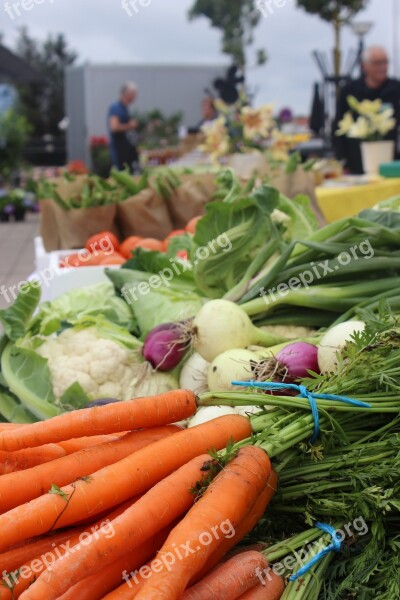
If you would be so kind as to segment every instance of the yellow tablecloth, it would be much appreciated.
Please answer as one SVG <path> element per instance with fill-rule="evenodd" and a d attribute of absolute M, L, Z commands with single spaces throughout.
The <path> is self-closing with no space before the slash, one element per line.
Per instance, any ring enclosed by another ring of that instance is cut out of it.
<path fill-rule="evenodd" d="M 343 188 L 317 187 L 316 192 L 319 205 L 328 223 L 349 216 L 353 216 L 357 214 L 362 210 L 366 208 L 370 208 L 381 201 L 400 194 L 400 178 L 391 179 L 383 179 L 363 185 L 352 186 Z"/>

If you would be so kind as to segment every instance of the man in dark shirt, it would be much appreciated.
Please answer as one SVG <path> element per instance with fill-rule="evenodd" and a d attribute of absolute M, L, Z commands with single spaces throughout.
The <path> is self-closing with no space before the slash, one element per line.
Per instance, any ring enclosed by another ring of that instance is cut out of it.
<path fill-rule="evenodd" d="M 131 118 L 127 107 L 137 99 L 137 88 L 135 84 L 131 82 L 123 85 L 121 89 L 119 100 L 111 105 L 108 112 L 108 129 L 110 137 L 110 146 L 112 162 L 115 167 L 122 171 L 127 165 L 132 172 L 137 168 L 139 160 L 137 149 L 129 139 L 128 133 L 134 130 L 138 127 L 137 121 Z"/>
<path fill-rule="evenodd" d="M 362 78 L 350 82 L 342 89 L 339 100 L 337 114 L 333 126 L 333 143 L 337 159 L 345 161 L 345 166 L 352 174 L 363 174 L 360 140 L 348 138 L 344 136 L 340 137 L 335 136 L 339 121 L 343 118 L 346 112 L 352 112 L 354 118 L 359 117 L 350 108 L 347 101 L 348 96 L 353 96 L 360 101 L 381 99 L 385 108 L 391 107 L 395 110 L 396 127 L 384 139 L 396 141 L 396 157 L 400 157 L 399 139 L 400 117 L 400 81 L 388 78 L 388 56 L 384 48 L 378 47 L 371 47 L 365 51 L 362 62 L 364 75 Z"/>

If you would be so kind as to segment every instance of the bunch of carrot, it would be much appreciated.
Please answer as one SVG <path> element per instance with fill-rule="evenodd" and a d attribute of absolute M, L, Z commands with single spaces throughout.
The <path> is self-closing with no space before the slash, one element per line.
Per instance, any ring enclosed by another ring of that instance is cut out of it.
<path fill-rule="evenodd" d="M 173 424 L 194 414 L 197 408 L 194 393 L 179 390 L 164 394 L 72 412 L 32 425 L 0 425 L 0 451 L 3 461 L 0 482 L 0 600 L 65 600 L 136 599 L 232 600 L 236 598 L 278 600 L 283 592 L 284 582 L 272 573 L 267 583 L 256 575 L 268 567 L 262 553 L 249 551 L 223 562 L 231 549 L 252 529 L 263 514 L 277 487 L 277 477 L 265 452 L 251 445 L 245 446 L 235 453 L 227 452 L 225 460 L 208 452 L 222 450 L 232 441 L 242 441 L 252 436 L 249 419 L 238 415 L 224 416 L 185 431 Z"/>

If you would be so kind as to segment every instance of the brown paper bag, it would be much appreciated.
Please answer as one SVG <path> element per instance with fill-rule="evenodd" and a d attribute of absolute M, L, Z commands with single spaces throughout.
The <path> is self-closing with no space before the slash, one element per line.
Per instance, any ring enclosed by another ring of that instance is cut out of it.
<path fill-rule="evenodd" d="M 154 190 L 147 188 L 136 195 L 122 202 L 117 205 L 117 222 L 121 238 L 121 240 L 133 235 L 145 237 L 151 237 L 162 240 L 172 231 L 173 225 L 165 201 Z"/>
<path fill-rule="evenodd" d="M 202 174 L 192 174 L 180 176 L 181 184 L 171 195 L 166 201 L 171 219 L 174 229 L 183 229 L 191 219 L 198 216 L 204 215 L 206 204 L 211 201 L 216 188 L 215 175 L 211 173 L 206 173 Z"/>
<path fill-rule="evenodd" d="M 39 226 L 40 232 L 40 236 L 42 237 L 45 249 L 48 253 L 60 249 L 60 241 L 55 212 L 54 210 L 55 202 L 51 199 L 44 199 L 40 201 L 40 222 Z"/>
<path fill-rule="evenodd" d="M 51 178 L 47 181 L 54 186 L 56 191 L 62 200 L 67 201 L 71 198 L 79 196 L 82 193 L 87 177 L 86 175 L 78 175 L 71 181 L 66 180 L 64 177 L 59 177 Z"/>
<path fill-rule="evenodd" d="M 293 198 L 298 195 L 303 194 L 310 198 L 312 208 L 316 216 L 320 226 L 326 225 L 326 221 L 318 204 L 315 190 L 316 184 L 316 179 L 312 172 L 305 171 L 299 166 L 294 173 L 284 173 L 284 166 L 272 167 L 266 155 L 258 152 L 244 154 L 234 154 L 229 157 L 229 164 L 241 178 L 248 179 L 252 176 L 256 175 L 261 178 L 268 176 L 270 185 L 276 188 L 282 193 L 288 197 Z"/>
<path fill-rule="evenodd" d="M 54 208 L 56 221 L 60 243 L 60 249 L 75 249 L 84 247 L 89 237 L 103 231 L 110 231 L 118 235 L 118 230 L 115 223 L 116 215 L 116 205 L 109 205 L 105 206 L 80 209 L 73 209 L 66 211 L 54 203 Z"/>

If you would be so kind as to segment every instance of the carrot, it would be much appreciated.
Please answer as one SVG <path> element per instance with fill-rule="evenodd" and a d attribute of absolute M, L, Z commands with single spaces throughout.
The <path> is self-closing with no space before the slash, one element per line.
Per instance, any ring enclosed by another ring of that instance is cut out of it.
<path fill-rule="evenodd" d="M 136 431 L 127 434 L 121 439 L 85 449 L 56 460 L 22 471 L 11 473 L 0 478 L 0 512 L 4 512 L 40 496 L 50 490 L 53 485 L 61 486 L 71 483 L 80 478 L 88 476 L 101 468 L 114 463 L 120 460 L 155 441 L 169 436 L 176 432 L 175 428 L 164 427 Z"/>
<path fill-rule="evenodd" d="M 182 420 L 194 414 L 196 410 L 196 403 L 195 396 L 192 391 L 177 390 L 151 397 L 147 397 L 96 407 L 79 410 L 57 416 L 45 421 L 35 423 L 16 430 L 0 432 L 0 449 L 11 451 L 67 440 L 73 438 L 91 435 L 106 434 L 164 425 Z"/>
<path fill-rule="evenodd" d="M 201 579 L 216 565 L 226 556 L 229 551 L 233 548 L 252 530 L 263 515 L 267 506 L 273 497 L 277 489 L 278 483 L 278 475 L 276 471 L 272 469 L 266 485 L 264 489 L 253 505 L 249 507 L 249 511 L 242 521 L 235 529 L 235 535 L 230 538 L 224 538 L 219 546 L 210 557 L 203 568 L 193 579 L 189 584 L 192 585 Z"/>
<path fill-rule="evenodd" d="M 200 499 L 171 533 L 158 555 L 162 563 L 162 568 L 152 573 L 136 596 L 137 600 L 168 600 L 179 597 L 183 593 L 192 577 L 203 568 L 207 560 L 220 544 L 224 526 L 228 524 L 230 531 L 234 529 L 248 511 L 248 506 L 252 504 L 264 488 L 271 469 L 270 461 L 264 451 L 254 446 L 248 446 L 239 450 L 238 454 L 214 480 Z M 187 548 L 189 542 L 190 552 L 185 554 L 182 559 L 171 564 L 168 559 L 176 547 Z M 201 543 L 207 534 L 207 543 Z"/>
<path fill-rule="evenodd" d="M 267 504 L 275 492 L 277 487 L 278 476 L 276 472 L 272 470 L 266 486 L 261 494 L 257 499 L 253 506 L 249 507 L 249 512 L 243 521 L 236 529 L 235 535 L 230 539 L 224 538 L 220 546 L 207 562 L 203 571 L 204 575 L 210 571 L 230 549 L 240 541 L 255 525 L 264 513 Z M 105 596 L 102 600 L 132 600 L 136 595 L 144 584 L 147 578 L 141 576 L 141 572 L 137 572 L 135 579 L 125 583 Z M 197 581 L 204 576 L 197 577 L 192 580 Z M 151 567 L 151 562 L 147 566 Z"/>
<path fill-rule="evenodd" d="M 0 423 L 0 432 L 3 431 L 11 430 L 20 428 L 26 426 L 26 424 L 24 425 L 25 424 L 7 423 L 9 422 L 3 423 L 4 422 Z"/>
<path fill-rule="evenodd" d="M 12 452 L 0 451 L 0 474 L 12 473 L 16 471 L 20 471 L 48 462 L 52 461 L 65 456 L 66 452 L 63 448 L 56 444 L 48 444 L 34 448 L 30 448 Z"/>
<path fill-rule="evenodd" d="M 144 564 L 142 568 L 135 573 L 133 577 L 117 588 L 115 589 L 105 596 L 102 600 L 131 600 L 136 597 L 137 594 L 143 585 L 147 578 L 149 572 L 151 572 L 151 566 L 154 561 L 150 561 L 146 564 Z M 144 572 L 145 576 L 142 576 Z"/>
<path fill-rule="evenodd" d="M 215 597 L 219 600 L 235 600 L 260 582 L 260 574 L 267 568 L 268 564 L 267 560 L 260 552 L 252 551 L 248 551 L 235 556 L 227 561 L 219 565 L 213 570 L 207 576 L 194 586 L 185 591 L 181 597 L 181 600 L 214 600 Z"/>
<path fill-rule="evenodd" d="M 26 591 L 29 587 L 46 568 L 54 563 L 58 558 L 62 557 L 73 547 L 80 543 L 82 539 L 81 536 L 85 533 L 85 539 L 90 535 L 86 527 L 72 529 L 70 537 L 63 541 L 49 543 L 46 548 L 42 550 L 25 564 L 19 564 L 16 572 L 12 572 L 2 580 L 12 589 L 12 600 L 18 599 L 22 593 Z M 137 500 L 132 498 L 130 501 L 119 507 L 105 518 L 101 519 L 92 525 L 90 529 L 91 533 L 97 531 L 106 524 L 109 533 L 113 533 L 109 523 L 115 518 L 121 514 Z M 0 600 L 4 599 L 0 594 Z M 49 538 L 50 542 L 53 539 Z"/>
<path fill-rule="evenodd" d="M 123 435 L 129 432 L 120 432 L 122 433 L 108 434 L 109 435 L 88 436 L 80 438 L 74 438 L 69 440 L 58 442 L 57 445 L 61 447 L 65 450 L 66 454 L 71 454 L 78 451 L 108 442 L 114 441 Z"/>
<path fill-rule="evenodd" d="M 272 569 L 268 569 L 268 575 L 265 576 L 266 580 L 265 585 L 259 584 L 241 596 L 240 595 L 240 600 L 279 600 L 283 594 L 285 589 L 285 584 L 282 578 L 274 573 Z"/>
<path fill-rule="evenodd" d="M 211 448 L 222 449 L 232 439 L 239 441 L 251 436 L 251 427 L 248 419 L 239 415 L 229 415 L 214 419 L 206 423 L 187 430 L 183 430 L 167 438 L 157 441 L 114 464 L 104 468 L 91 475 L 90 480 L 80 480 L 69 486 L 63 486 L 58 494 L 47 494 L 28 503 L 15 508 L 0 516 L 0 552 L 17 542 L 45 533 L 53 529 L 67 526 L 85 518 L 97 514 L 149 489 L 162 479 L 193 458 Z"/>
<path fill-rule="evenodd" d="M 14 548 L 0 555 L 0 569 L 1 573 L 5 572 L 10 572 L 17 569 L 32 559 L 40 555 L 53 545 L 53 544 L 58 545 L 71 538 L 76 533 L 82 532 L 86 528 L 82 527 L 69 528 L 48 536 L 44 536 L 39 539 L 18 548 Z"/>
<path fill-rule="evenodd" d="M 74 551 L 64 556 L 62 561 L 57 561 L 32 585 L 26 598 L 32 600 L 38 599 L 43 600 L 57 599 L 73 585 L 102 569 L 112 560 L 118 560 L 138 548 L 145 542 L 186 512 L 194 502 L 196 496 L 190 491 L 210 467 L 210 457 L 205 454 L 195 458 L 161 481 L 144 495 L 131 507 L 110 523 L 114 534 L 110 538 L 107 531 L 99 531 L 79 549 L 79 559 Z"/>
<path fill-rule="evenodd" d="M 129 553 L 93 575 L 79 582 L 64 594 L 57 599 L 60 600 L 102 600 L 105 594 L 114 590 L 120 583 L 122 579 L 127 579 L 130 573 L 136 573 L 149 559 L 153 557 L 165 541 L 172 527 L 171 525 L 161 531 L 155 536 L 145 542 L 132 553 Z"/>

